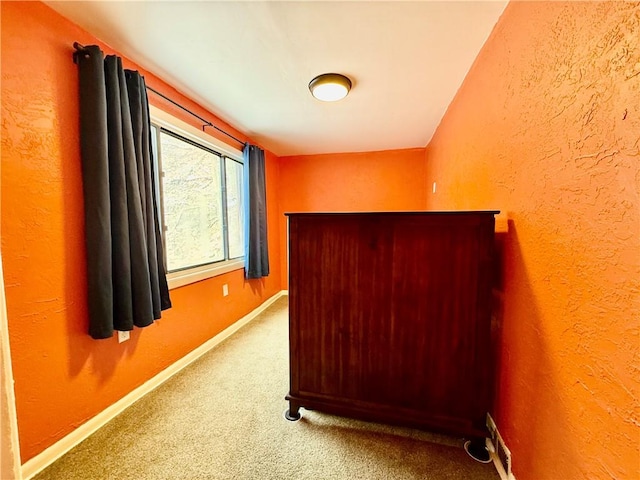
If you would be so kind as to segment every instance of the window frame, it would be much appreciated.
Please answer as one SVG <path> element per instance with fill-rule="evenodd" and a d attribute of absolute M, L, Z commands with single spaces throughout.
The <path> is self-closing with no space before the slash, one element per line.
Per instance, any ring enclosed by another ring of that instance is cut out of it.
<path fill-rule="evenodd" d="M 229 254 L 228 223 L 226 181 L 226 158 L 244 165 L 243 152 L 230 146 L 218 139 L 155 107 L 150 105 L 151 124 L 157 128 L 157 136 L 153 141 L 157 148 L 161 128 L 198 145 L 220 156 L 221 160 L 221 177 L 225 177 L 222 187 L 223 227 L 223 236 L 225 260 L 181 269 L 167 274 L 169 290 L 244 268 L 244 256 L 228 260 Z M 164 215 L 163 187 L 161 158 L 155 158 L 154 165 L 155 178 L 157 179 L 156 192 L 158 203 L 159 224 L 161 229 L 165 255 L 164 261 L 166 266 L 166 231 Z"/>

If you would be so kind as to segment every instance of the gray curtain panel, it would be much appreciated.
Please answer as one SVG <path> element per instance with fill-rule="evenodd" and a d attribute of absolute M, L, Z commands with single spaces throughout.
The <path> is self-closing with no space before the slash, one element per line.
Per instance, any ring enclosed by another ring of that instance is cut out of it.
<path fill-rule="evenodd" d="M 116 330 L 131 330 L 135 326 L 141 327 L 148 326 L 161 316 L 161 311 L 171 307 L 164 265 L 164 254 L 157 213 L 157 200 L 155 196 L 148 103 L 144 78 L 134 71 L 123 70 L 121 58 L 114 56 L 107 56 L 96 46 L 88 46 L 81 52 L 76 52 L 75 59 L 79 69 L 80 103 L 80 134 L 85 210 L 89 313 L 89 334 L 95 339 L 110 338 Z"/>
<path fill-rule="evenodd" d="M 268 276 L 269 272 L 268 246 L 267 235 L 266 196 L 265 165 L 264 151 L 255 145 L 245 144 L 244 151 L 245 217 L 245 278 L 254 279 Z"/>

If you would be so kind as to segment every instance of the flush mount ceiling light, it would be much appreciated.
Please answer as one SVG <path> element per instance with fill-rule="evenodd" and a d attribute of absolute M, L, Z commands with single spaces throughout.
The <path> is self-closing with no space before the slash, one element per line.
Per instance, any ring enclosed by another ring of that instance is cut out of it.
<path fill-rule="evenodd" d="M 346 97 L 350 90 L 352 85 L 350 79 L 343 75 L 334 73 L 327 73 L 316 76 L 309 84 L 309 89 L 312 95 L 317 99 L 323 101 L 336 101 Z"/>

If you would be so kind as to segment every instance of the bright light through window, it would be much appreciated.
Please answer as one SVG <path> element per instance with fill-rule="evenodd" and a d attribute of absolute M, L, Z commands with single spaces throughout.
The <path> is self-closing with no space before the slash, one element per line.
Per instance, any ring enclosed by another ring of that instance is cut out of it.
<path fill-rule="evenodd" d="M 164 173 L 163 183 L 164 213 L 166 232 L 167 267 L 169 271 L 173 271 L 217 261 L 224 260 L 223 220 L 221 186 L 220 157 L 210 152 L 161 131 L 162 166 Z"/>
<path fill-rule="evenodd" d="M 194 140 L 183 137 L 164 128 L 153 126 L 154 145 L 161 170 L 161 189 L 158 193 L 163 217 L 166 263 L 168 272 L 175 272 L 243 257 L 243 218 L 242 187 L 243 166 L 241 162 L 218 153 Z"/>
<path fill-rule="evenodd" d="M 229 247 L 229 259 L 238 258 L 244 256 L 243 213 L 242 194 L 243 166 L 242 164 L 230 158 L 226 158 L 226 180 L 227 202 L 228 227 Z"/>

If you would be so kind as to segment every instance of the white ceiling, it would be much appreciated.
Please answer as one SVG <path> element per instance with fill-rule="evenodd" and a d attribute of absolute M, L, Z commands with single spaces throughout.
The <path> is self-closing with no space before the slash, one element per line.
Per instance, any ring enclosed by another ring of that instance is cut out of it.
<path fill-rule="evenodd" d="M 426 146 L 481 48 L 504 9 L 508 1 L 357 1 L 353 2 L 303 1 L 214 2 L 210 1 L 47 1 L 48 5 L 121 53 L 160 77 L 277 155 L 367 151 Z M 307 88 L 309 81 L 319 73 L 339 72 L 350 77 L 354 85 L 348 97 L 340 102 L 326 103 L 313 99 Z"/>

